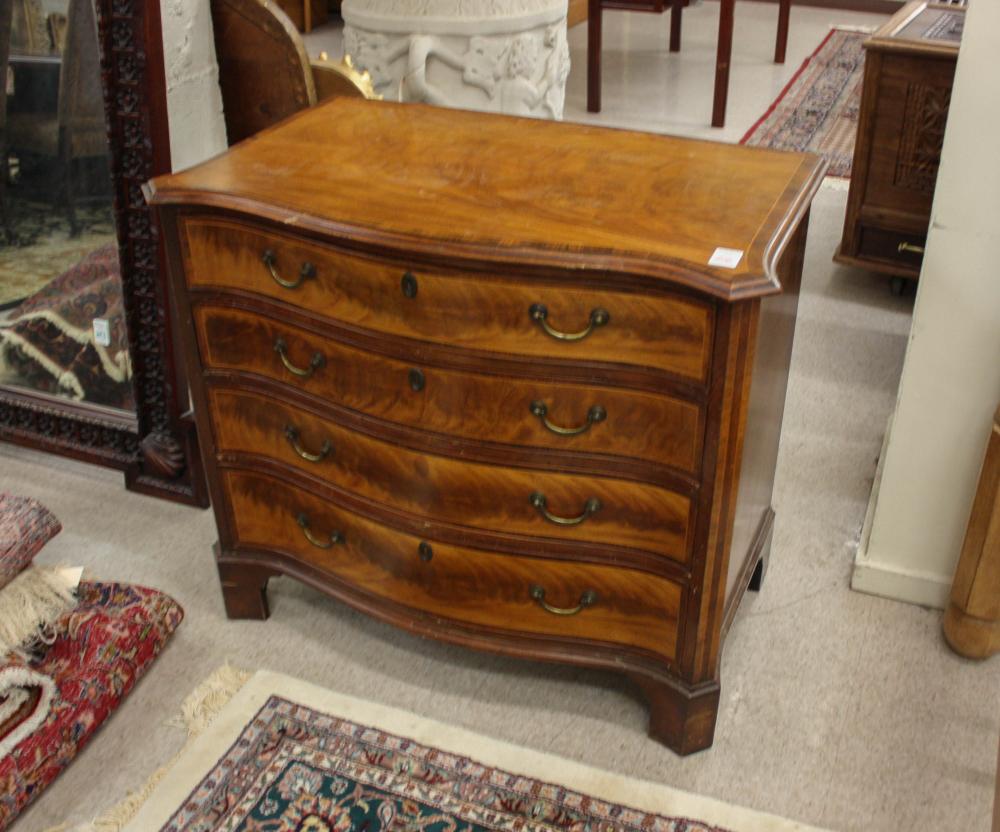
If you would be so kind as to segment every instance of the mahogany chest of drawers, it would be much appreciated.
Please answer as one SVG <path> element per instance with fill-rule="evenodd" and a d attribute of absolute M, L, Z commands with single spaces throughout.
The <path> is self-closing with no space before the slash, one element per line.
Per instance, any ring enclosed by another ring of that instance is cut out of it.
<path fill-rule="evenodd" d="M 965 12 L 965 8 L 951 3 L 931 3 L 919 0 L 907 4 L 865 42 L 865 73 L 843 239 L 834 260 L 893 275 L 893 291 L 902 291 L 903 280 L 918 278 L 928 229 Z"/>
<path fill-rule="evenodd" d="M 185 337 L 193 397 L 219 532 L 217 558 L 227 613 L 234 618 L 266 618 L 268 576 L 290 574 L 355 607 L 421 634 L 519 656 L 615 669 L 638 681 L 651 704 L 651 734 L 683 754 L 711 745 L 717 715 L 720 645 L 745 589 L 769 552 L 772 489 L 810 202 L 823 174 L 817 157 L 408 105 L 337 100 L 299 115 L 190 171 L 154 180 L 146 194 L 159 208 L 167 244 L 174 308 Z M 719 247 L 743 252 L 724 265 L 708 265 Z"/>

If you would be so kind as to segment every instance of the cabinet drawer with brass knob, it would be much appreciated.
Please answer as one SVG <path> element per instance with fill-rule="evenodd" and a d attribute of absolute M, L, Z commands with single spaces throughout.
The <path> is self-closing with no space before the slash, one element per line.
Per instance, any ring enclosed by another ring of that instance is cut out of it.
<path fill-rule="evenodd" d="M 383 333 L 465 348 L 524 356 L 629 364 L 664 371 L 698 383 L 706 376 L 711 339 L 712 305 L 676 294 L 643 295 L 599 290 L 563 283 L 522 283 L 495 275 L 427 270 L 401 259 L 398 263 L 351 254 L 302 238 L 231 220 L 195 217 L 185 221 L 182 236 L 190 288 L 229 287 L 258 293 L 326 317 Z"/>
<path fill-rule="evenodd" d="M 238 371 L 275 380 L 353 411 L 415 429 L 458 438 L 514 445 L 530 449 L 535 458 L 543 451 L 622 456 L 667 466 L 689 475 L 696 475 L 700 437 L 700 407 L 693 402 L 634 390 L 501 376 L 483 372 L 427 366 L 415 367 L 412 361 L 357 349 L 262 313 L 239 308 L 199 305 L 193 313 L 205 371 Z"/>
<path fill-rule="evenodd" d="M 278 479 L 241 470 L 224 470 L 223 476 L 231 504 L 235 537 L 231 551 L 268 549 L 318 571 L 349 598 L 371 596 L 441 619 L 507 631 L 566 637 L 652 653 L 670 662 L 675 658 L 681 585 L 659 575 L 615 566 L 500 554 L 417 537 L 374 522 Z"/>
<path fill-rule="evenodd" d="M 413 517 L 501 533 L 642 550 L 683 563 L 688 560 L 692 497 L 660 486 L 617 479 L 516 468 L 430 454 L 353 429 L 264 392 L 212 386 L 208 391 L 217 451 L 225 465 L 265 456 L 317 478 L 335 487 Z"/>

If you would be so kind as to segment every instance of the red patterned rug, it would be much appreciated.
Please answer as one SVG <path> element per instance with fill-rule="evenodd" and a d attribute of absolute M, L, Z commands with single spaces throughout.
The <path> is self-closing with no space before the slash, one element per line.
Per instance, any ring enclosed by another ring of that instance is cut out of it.
<path fill-rule="evenodd" d="M 776 100 L 741 140 L 741 144 L 781 150 L 810 151 L 824 156 L 830 164 L 827 176 L 850 178 L 851 172 L 863 79 L 864 57 L 863 42 L 870 36 L 864 33 L 833 28 L 817 49 L 802 65 Z"/>
<path fill-rule="evenodd" d="M 121 703 L 160 652 L 184 615 L 176 601 L 155 590 L 125 584 L 84 582 L 79 585 L 79 604 L 57 622 L 54 642 L 25 660 L 9 655 L 0 668 L 0 672 L 28 680 L 16 702 L 0 697 L 0 742 L 12 749 L 0 757 L 0 830 L 6 829 L 24 808 L 38 796 L 72 760 Z"/>

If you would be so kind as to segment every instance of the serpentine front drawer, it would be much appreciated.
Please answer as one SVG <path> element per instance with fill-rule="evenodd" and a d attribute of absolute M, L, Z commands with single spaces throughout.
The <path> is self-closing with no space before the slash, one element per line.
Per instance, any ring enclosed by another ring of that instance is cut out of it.
<path fill-rule="evenodd" d="M 681 591 L 678 585 L 662 577 L 630 569 L 541 558 L 494 554 L 400 532 L 363 518 L 303 490 L 262 475 L 227 469 L 224 474 L 235 524 L 237 549 L 277 550 L 338 582 L 344 591 L 365 594 L 439 618 L 483 628 L 498 628 L 527 634 L 579 639 L 653 654 L 668 661 L 674 659 Z"/>
<path fill-rule="evenodd" d="M 257 293 L 339 321 L 393 335 L 485 351 L 564 360 L 624 363 L 663 371 L 700 383 L 706 377 L 711 344 L 711 304 L 675 293 L 642 294 L 608 291 L 556 280 L 526 284 L 500 274 L 477 274 L 422 268 L 411 261 L 364 257 L 257 225 L 200 216 L 185 221 L 182 236 L 191 289 L 228 287 Z"/>
<path fill-rule="evenodd" d="M 438 367 L 416 360 L 407 361 L 354 348 L 282 320 L 277 309 L 265 314 L 232 307 L 198 305 L 194 312 L 204 370 L 235 370 L 274 379 L 338 405 L 411 428 L 473 440 L 508 443 L 543 450 L 633 457 L 694 473 L 698 457 L 699 408 L 692 403 L 640 391 L 499 376 L 486 372 Z"/>
<path fill-rule="evenodd" d="M 399 438 L 381 436 L 375 427 L 361 423 L 350 428 L 302 406 L 293 405 L 275 391 L 241 390 L 213 386 L 208 391 L 219 458 L 225 464 L 248 464 L 262 457 L 286 469 L 290 467 L 341 490 L 357 495 L 376 510 L 384 508 L 416 520 L 461 526 L 467 531 L 549 538 L 545 543 L 563 542 L 563 551 L 579 556 L 655 563 L 648 553 L 682 563 L 688 560 L 693 497 L 660 486 L 614 478 L 560 473 L 476 462 L 467 458 L 455 459 L 400 444 Z M 538 540 L 520 540 L 524 547 L 537 546 Z"/>

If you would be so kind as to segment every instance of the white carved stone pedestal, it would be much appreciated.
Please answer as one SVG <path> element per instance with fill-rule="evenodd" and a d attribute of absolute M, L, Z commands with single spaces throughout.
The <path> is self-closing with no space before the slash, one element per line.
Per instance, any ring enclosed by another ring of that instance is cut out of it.
<path fill-rule="evenodd" d="M 557 119 L 562 119 L 566 80 L 570 68 L 566 32 L 567 0 L 342 0 L 345 50 L 360 71 L 369 70 L 377 92 L 387 100 L 422 102 L 460 108 Z"/>

